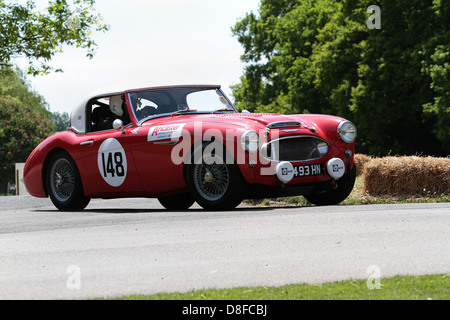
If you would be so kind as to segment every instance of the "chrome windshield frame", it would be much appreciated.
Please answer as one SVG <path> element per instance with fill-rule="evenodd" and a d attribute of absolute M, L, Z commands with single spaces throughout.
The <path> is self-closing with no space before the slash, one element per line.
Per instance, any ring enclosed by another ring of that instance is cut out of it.
<path fill-rule="evenodd" d="M 205 111 L 207 110 L 201 111 L 203 110 L 196 111 L 192 110 L 192 112 L 187 111 L 180 113 L 174 115 L 173 112 L 169 112 L 165 113 L 151 115 L 139 120 L 136 114 L 135 107 L 133 104 L 131 97 L 131 94 L 136 93 L 147 91 L 151 91 L 177 89 L 190 89 L 188 88 L 196 89 L 200 89 L 197 91 L 201 91 L 214 90 L 220 92 L 220 95 L 225 98 L 228 104 L 234 111 L 233 113 L 239 113 L 231 101 L 222 90 L 219 86 L 176 86 L 172 87 L 160 87 L 143 89 L 132 91 L 127 92 L 127 98 L 130 104 L 131 111 L 134 118 L 139 125 L 141 125 L 146 122 L 153 119 L 164 117 L 180 116 L 184 115 L 197 114 L 212 114 L 218 110 Z"/>

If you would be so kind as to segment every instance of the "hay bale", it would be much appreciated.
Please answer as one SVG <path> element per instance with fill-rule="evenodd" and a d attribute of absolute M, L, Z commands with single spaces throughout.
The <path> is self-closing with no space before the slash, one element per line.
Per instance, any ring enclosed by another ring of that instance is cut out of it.
<path fill-rule="evenodd" d="M 399 157 L 387 156 L 389 157 L 375 158 L 366 164 L 363 178 L 364 186 L 364 193 L 377 197 L 383 196 L 400 197 L 435 197 L 448 196 L 450 188 L 450 158 L 418 157 L 419 156 Z"/>
<path fill-rule="evenodd" d="M 362 154 L 355 154 L 354 157 L 354 162 L 356 166 L 356 174 L 357 176 L 361 176 L 363 174 L 364 170 L 366 164 L 373 159 L 372 157 Z"/>

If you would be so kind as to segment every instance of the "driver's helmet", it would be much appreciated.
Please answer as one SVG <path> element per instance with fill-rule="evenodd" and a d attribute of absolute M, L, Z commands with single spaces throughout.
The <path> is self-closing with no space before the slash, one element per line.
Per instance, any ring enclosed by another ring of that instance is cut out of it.
<path fill-rule="evenodd" d="M 122 106 L 123 101 L 121 95 L 116 95 L 118 96 L 112 96 L 110 99 L 110 108 L 111 112 L 120 117 L 122 117 L 124 113 Z"/>

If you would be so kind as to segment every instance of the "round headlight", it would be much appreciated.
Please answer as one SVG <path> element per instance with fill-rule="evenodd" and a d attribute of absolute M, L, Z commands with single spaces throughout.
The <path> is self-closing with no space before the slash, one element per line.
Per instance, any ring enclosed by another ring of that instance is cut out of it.
<path fill-rule="evenodd" d="M 243 134 L 241 138 L 241 145 L 242 149 L 251 153 L 258 151 L 260 143 L 260 139 L 258 134 L 256 131 L 252 130 L 248 130 L 243 133 Z"/>
<path fill-rule="evenodd" d="M 351 122 L 347 120 L 342 122 L 338 125 L 337 131 L 339 136 L 344 142 L 349 143 L 353 142 L 356 138 L 357 132 L 356 126 Z"/>

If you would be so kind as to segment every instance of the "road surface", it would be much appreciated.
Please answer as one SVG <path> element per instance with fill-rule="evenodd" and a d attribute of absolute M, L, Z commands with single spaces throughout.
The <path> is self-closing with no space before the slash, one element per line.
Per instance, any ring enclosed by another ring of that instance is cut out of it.
<path fill-rule="evenodd" d="M 204 288 L 224 288 L 240 286 L 275 286 L 299 282 L 316 283 L 348 279 L 371 279 L 396 275 L 450 273 L 450 203 L 313 207 L 283 207 L 265 208 L 240 206 L 237 210 L 229 212 L 207 212 L 195 206 L 186 212 L 170 212 L 163 209 L 155 199 L 136 199 L 92 200 L 84 212 L 58 212 L 48 199 L 38 199 L 27 196 L 0 197 L 0 299 L 83 299 L 163 292 L 183 292 Z"/>

